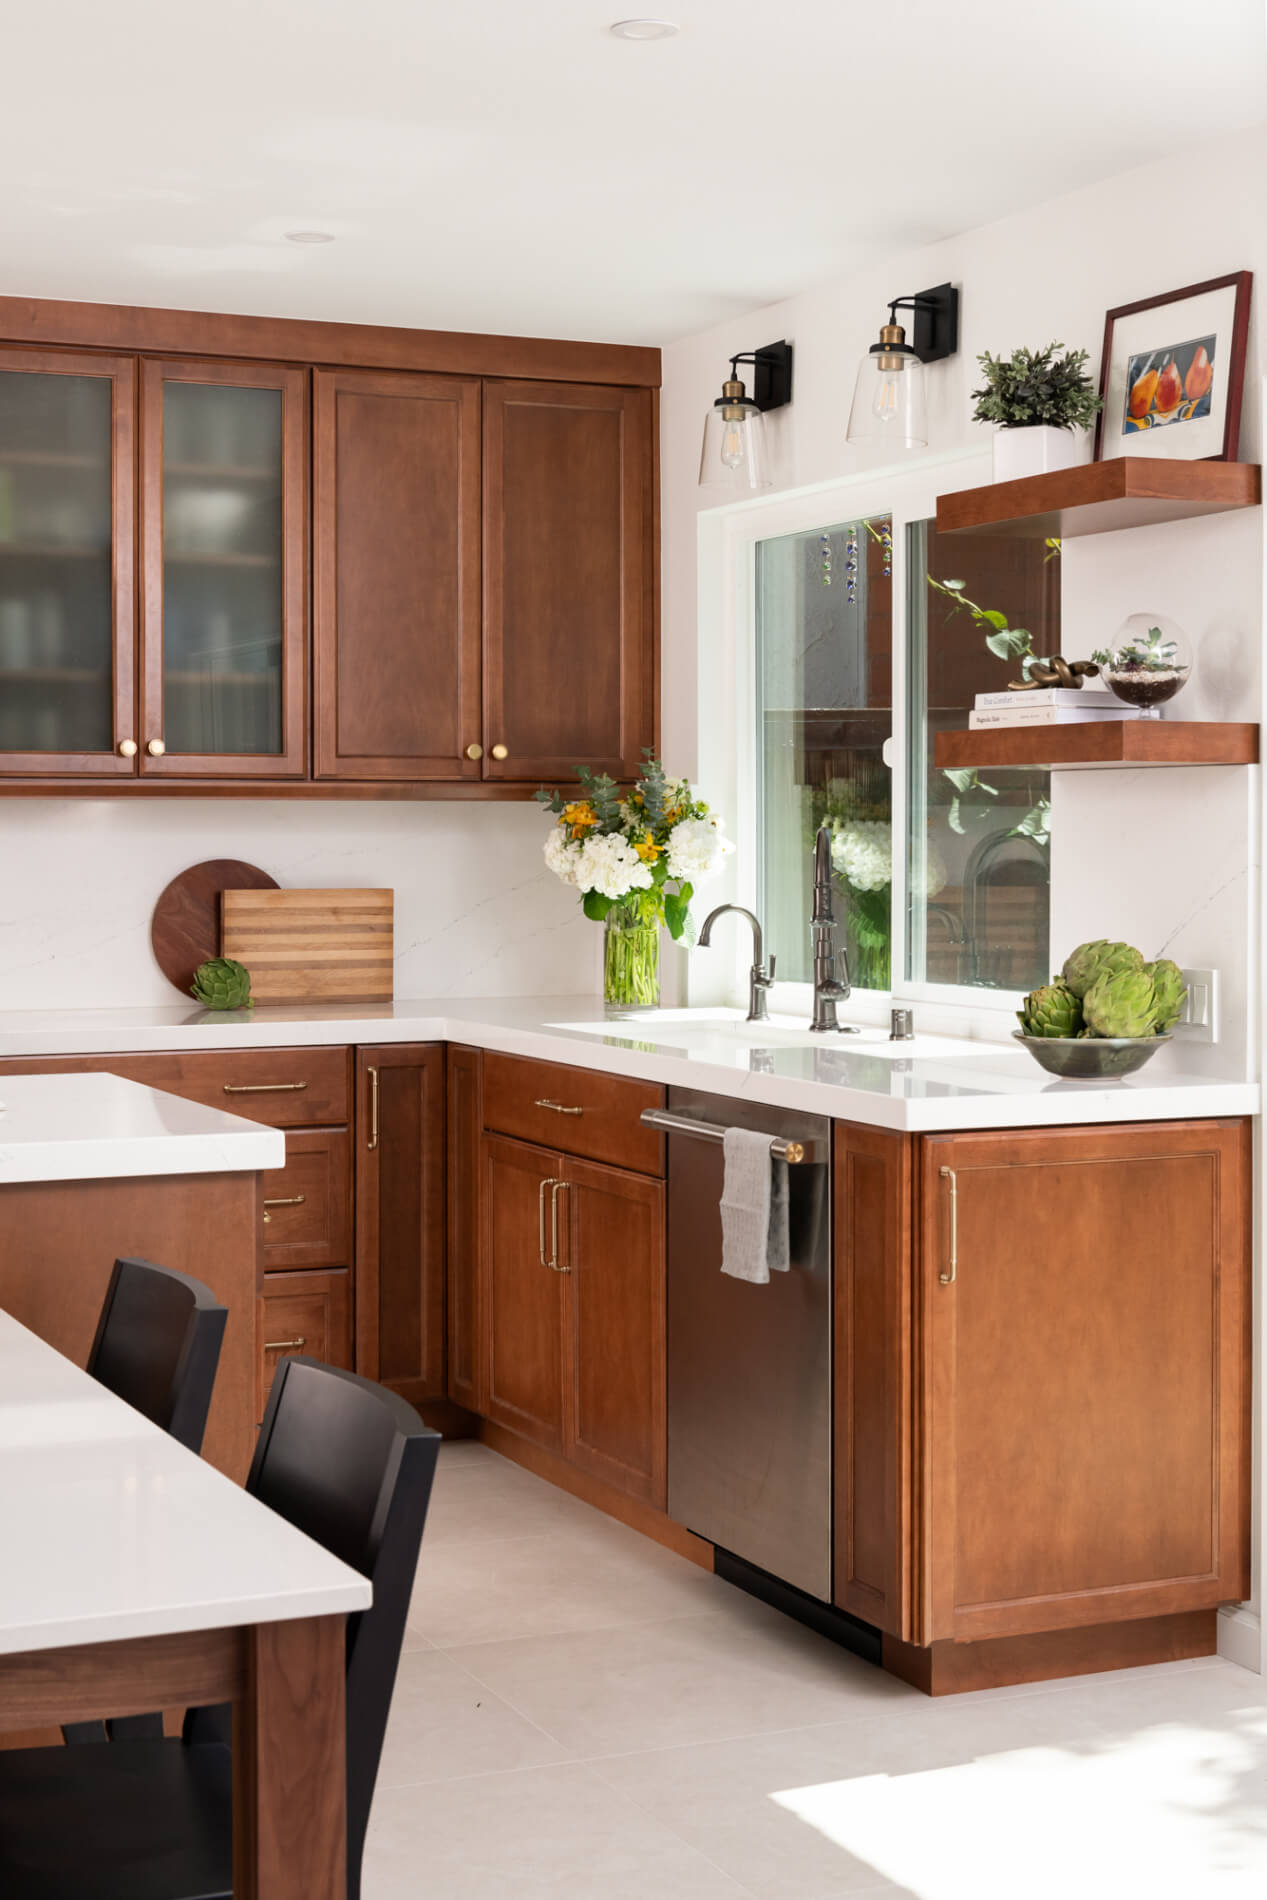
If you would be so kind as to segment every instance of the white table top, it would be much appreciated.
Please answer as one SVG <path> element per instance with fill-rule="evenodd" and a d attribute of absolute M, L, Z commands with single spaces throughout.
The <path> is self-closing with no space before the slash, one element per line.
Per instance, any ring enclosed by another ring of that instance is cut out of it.
<path fill-rule="evenodd" d="M 366 1580 L 153 1425 L 7 1314 L 0 1313 L 0 1654 L 355 1611 L 371 1603 L 371 1585 Z"/>
<path fill-rule="evenodd" d="M 604 1022 L 601 1001 L 588 997 L 433 998 L 372 1005 L 269 1007 L 217 1014 L 182 1004 L 107 1010 L 0 1012 L 0 1057 L 407 1042 L 450 1041 L 897 1130 L 921 1132 L 1251 1115 L 1261 1106 L 1258 1083 L 1180 1072 L 1185 1050 L 1177 1043 L 1134 1077 L 1106 1083 L 1058 1081 L 1041 1070 L 1026 1051 L 1009 1040 L 968 1042 L 923 1035 L 909 1053 L 843 1037 L 727 1037 L 705 1011 L 688 1033 L 670 1022 Z M 0 1076 L 0 1100 L 12 1084 Z"/>
<path fill-rule="evenodd" d="M 111 1074 L 0 1076 L 0 1186 L 12 1183 L 267 1170 L 285 1165 L 284 1134 L 241 1118 Z"/>

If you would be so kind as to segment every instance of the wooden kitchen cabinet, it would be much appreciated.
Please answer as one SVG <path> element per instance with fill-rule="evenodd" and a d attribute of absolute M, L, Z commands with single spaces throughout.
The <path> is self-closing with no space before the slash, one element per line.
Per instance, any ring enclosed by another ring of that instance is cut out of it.
<path fill-rule="evenodd" d="M 414 1405 L 445 1396 L 445 1055 L 444 1044 L 359 1047 L 356 1052 L 356 1369 L 385 1383 Z"/>
<path fill-rule="evenodd" d="M 318 369 L 314 375 L 314 648 L 317 776 L 363 780 L 480 780 L 482 741 L 480 587 L 480 382 L 476 379 Z"/>
<path fill-rule="evenodd" d="M 663 1183 L 609 1167 L 564 1157 L 560 1167 L 560 1260 L 564 1270 L 564 1452 L 569 1461 L 605 1482 L 662 1510 L 666 1504 L 667 1431 L 665 1381 L 665 1192 Z"/>
<path fill-rule="evenodd" d="M 622 780 L 636 777 L 656 733 L 652 399 L 650 390 L 512 381 L 484 384 L 484 771 L 491 781 L 568 779 L 579 762 Z"/>
<path fill-rule="evenodd" d="M 126 357 L 0 348 L 0 777 L 134 778 L 136 772 L 134 529 L 136 365 Z"/>
<path fill-rule="evenodd" d="M 285 1357 L 302 1355 L 345 1369 L 353 1369 L 352 1306 L 348 1268 L 322 1271 L 308 1270 L 264 1274 L 260 1308 L 256 1419 L 262 1420 L 276 1369 Z"/>
<path fill-rule="evenodd" d="M 561 1161 L 557 1153 L 486 1134 L 481 1149 L 481 1267 L 483 1320 L 486 1331 L 487 1380 L 484 1411 L 488 1418 L 552 1451 L 562 1450 L 564 1436 L 563 1275 L 549 1266 L 551 1220 L 550 1195 L 561 1178 Z"/>
<path fill-rule="evenodd" d="M 145 360 L 141 374 L 140 546 L 141 564 L 139 765 L 142 778 L 207 777 L 278 779 L 302 777 L 307 767 L 308 648 L 307 629 L 308 505 L 307 372 L 278 365 Z"/>
<path fill-rule="evenodd" d="M 923 1143 L 917 1298 L 924 1346 L 922 1534 L 927 1546 L 926 1642 L 1002 1637 L 1211 1608 L 1248 1595 L 1249 1136 L 1244 1122 L 1198 1122 L 928 1137 Z"/>
<path fill-rule="evenodd" d="M 481 1051 L 470 1047 L 449 1046 L 447 1054 L 447 1388 L 450 1399 L 476 1413 L 483 1410 L 486 1378 L 480 1275 L 481 1104 Z"/>

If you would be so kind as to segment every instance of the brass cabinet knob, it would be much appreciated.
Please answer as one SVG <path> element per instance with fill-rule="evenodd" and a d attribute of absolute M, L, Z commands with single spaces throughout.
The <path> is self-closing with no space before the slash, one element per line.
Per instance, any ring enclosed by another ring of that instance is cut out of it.
<path fill-rule="evenodd" d="M 120 755 L 129 758 L 136 756 L 138 749 L 137 742 L 131 738 L 120 740 L 117 748 Z"/>
<path fill-rule="evenodd" d="M 483 755 L 483 748 L 481 744 L 476 743 L 472 743 L 465 748 L 465 754 L 468 759 L 475 761 L 480 759 Z"/>
<path fill-rule="evenodd" d="M 505 760 L 508 756 L 508 748 L 503 744 L 495 744 L 491 749 L 491 755 L 494 760 L 501 761 Z"/>
<path fill-rule="evenodd" d="M 162 757 L 165 753 L 165 743 L 160 739 L 152 739 L 147 744 L 147 752 L 150 756 L 157 757 Z"/>

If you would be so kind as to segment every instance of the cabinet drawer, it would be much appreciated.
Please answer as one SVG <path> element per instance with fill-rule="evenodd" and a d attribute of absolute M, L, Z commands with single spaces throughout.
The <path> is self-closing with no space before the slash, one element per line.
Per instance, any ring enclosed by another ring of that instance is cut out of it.
<path fill-rule="evenodd" d="M 639 1123 L 642 1110 L 664 1105 L 664 1090 L 658 1086 L 568 1066 L 488 1052 L 483 1059 L 484 1126 L 490 1130 L 587 1158 L 648 1174 L 664 1174 L 664 1137 Z"/>
<path fill-rule="evenodd" d="M 265 1271 L 340 1265 L 351 1258 L 350 1135 L 347 1128 L 296 1130 L 286 1135 L 286 1163 L 282 1169 L 265 1172 L 261 1179 L 262 1254 Z"/>
<path fill-rule="evenodd" d="M 272 1126 L 291 1127 L 350 1122 L 350 1048 L 342 1047 L 184 1053 L 157 1053 L 22 1059 L 4 1063 L 0 1073 L 92 1073 L 107 1072 Z"/>
<path fill-rule="evenodd" d="M 257 1416 L 262 1418 L 272 1380 L 282 1358 L 301 1354 L 346 1369 L 351 1369 L 353 1352 L 349 1271 L 345 1268 L 331 1271 L 304 1271 L 265 1275 L 260 1305 Z"/>

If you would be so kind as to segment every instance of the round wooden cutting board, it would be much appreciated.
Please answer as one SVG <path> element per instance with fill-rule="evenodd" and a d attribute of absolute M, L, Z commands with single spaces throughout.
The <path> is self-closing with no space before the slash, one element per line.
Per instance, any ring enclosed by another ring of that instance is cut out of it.
<path fill-rule="evenodd" d="M 189 868 L 168 884 L 156 903 L 151 922 L 151 942 L 156 961 L 165 976 L 185 997 L 189 997 L 195 972 L 202 962 L 220 956 L 220 894 L 227 889 L 278 889 L 277 881 L 265 872 L 245 862 L 233 860 L 209 860 Z"/>

